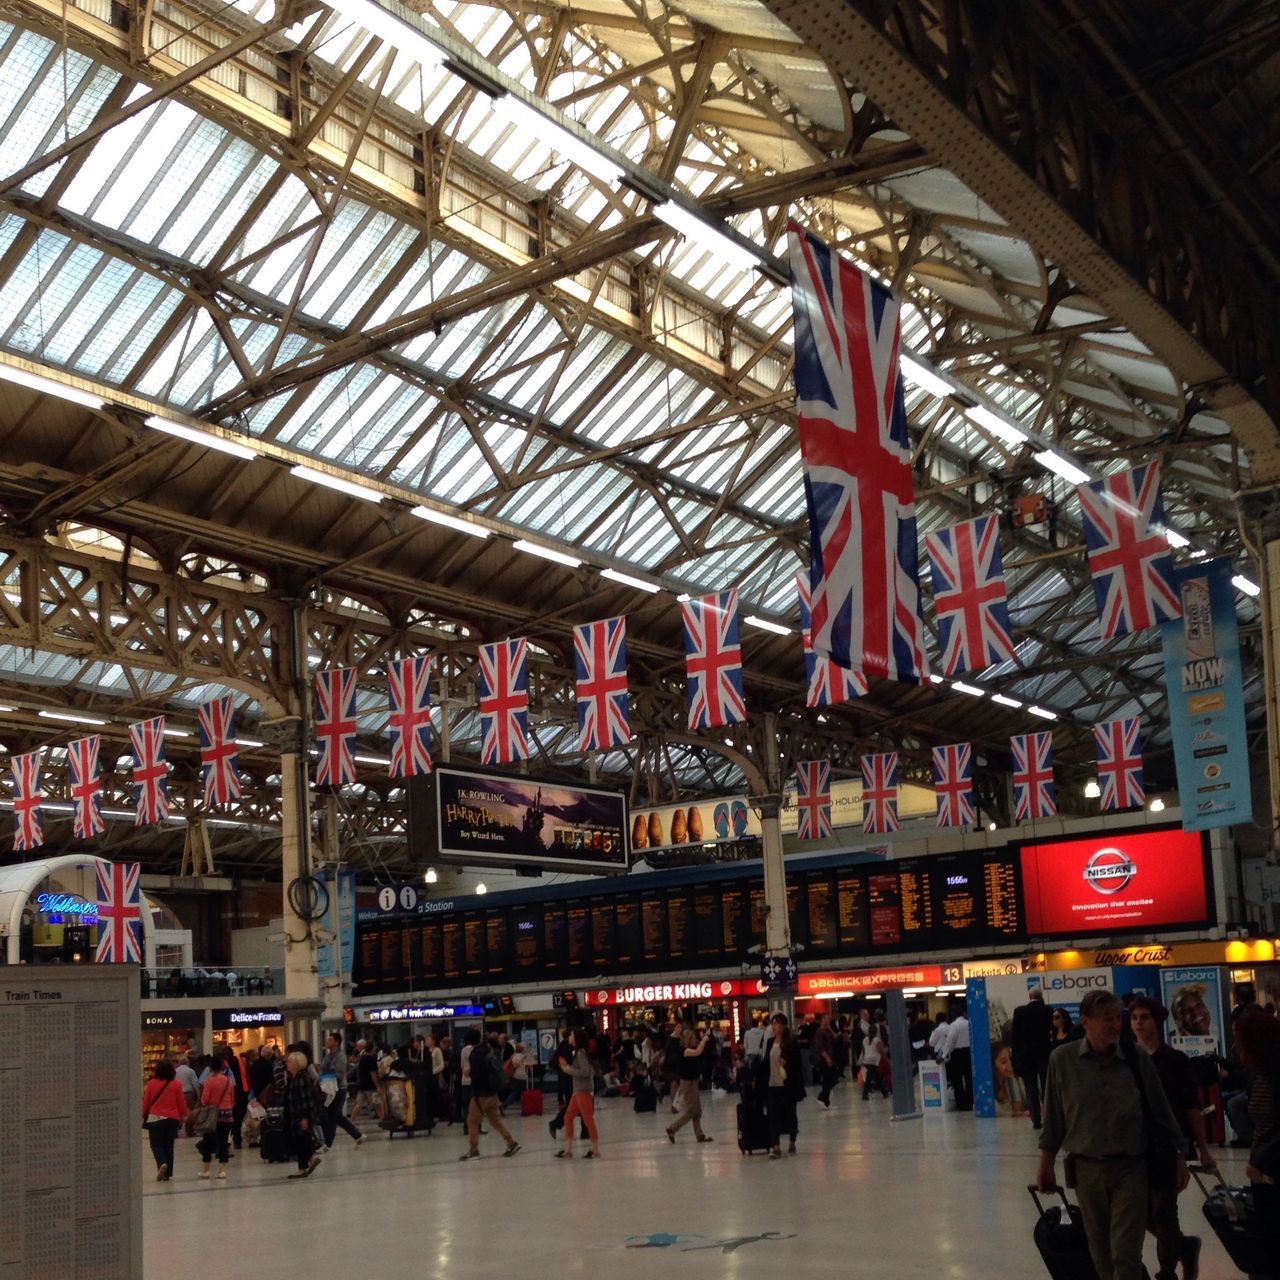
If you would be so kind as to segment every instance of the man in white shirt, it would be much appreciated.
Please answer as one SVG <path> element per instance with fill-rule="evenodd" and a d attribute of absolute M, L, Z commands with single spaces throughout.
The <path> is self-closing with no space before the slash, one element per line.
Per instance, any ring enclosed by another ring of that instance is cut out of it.
<path fill-rule="evenodd" d="M 766 1027 L 761 1022 L 757 1021 L 743 1034 L 743 1050 L 746 1063 L 749 1067 L 753 1067 L 762 1059 L 767 1035 Z"/>
<path fill-rule="evenodd" d="M 929 1047 L 935 1058 L 939 1060 L 945 1060 L 946 1042 L 949 1032 L 949 1026 L 946 1014 L 939 1012 L 936 1018 L 936 1025 L 928 1040 Z"/>
<path fill-rule="evenodd" d="M 971 1111 L 973 1107 L 972 1062 L 969 1022 L 963 1011 L 955 1015 L 948 1028 L 945 1048 L 948 1078 L 953 1089 L 957 1111 Z"/>

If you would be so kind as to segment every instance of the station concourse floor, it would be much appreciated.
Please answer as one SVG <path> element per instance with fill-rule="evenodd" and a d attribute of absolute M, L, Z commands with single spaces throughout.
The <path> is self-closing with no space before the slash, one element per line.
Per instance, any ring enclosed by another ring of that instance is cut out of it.
<path fill-rule="evenodd" d="M 704 1126 L 715 1142 L 698 1146 L 686 1125 L 673 1148 L 662 1132 L 671 1110 L 636 1116 L 628 1099 L 596 1100 L 603 1159 L 582 1160 L 588 1144 L 576 1141 L 573 1162 L 554 1159 L 546 1119 L 508 1115 L 507 1123 L 524 1148 L 509 1160 L 493 1132 L 481 1139 L 482 1160 L 459 1163 L 467 1144 L 458 1126 L 393 1140 L 371 1125 L 359 1149 L 344 1134 L 310 1179 L 289 1181 L 292 1164 L 267 1165 L 248 1147 L 231 1162 L 227 1181 L 200 1181 L 194 1141 L 179 1141 L 174 1180 L 158 1184 L 148 1155 L 144 1175 L 145 1280 L 192 1274 L 305 1277 L 315 1280 L 363 1275 L 538 1280 L 548 1277 L 733 1277 L 872 1276 L 879 1280 L 1028 1280 L 1047 1275 L 1031 1239 L 1035 1211 L 1025 1185 L 1035 1177 L 1035 1135 L 1027 1119 L 981 1120 L 953 1113 L 891 1123 L 891 1103 L 877 1098 L 866 1102 L 845 1082 L 825 1112 L 812 1096 L 800 1106 L 798 1155 L 777 1161 L 741 1155 L 736 1145 L 734 1097 L 704 1098 Z M 1200 1194 L 1193 1182 L 1180 1199 L 1183 1229 L 1205 1240 L 1200 1275 L 1206 1280 L 1239 1276 L 1200 1213 Z M 1243 1183 L 1244 1151 L 1216 1152 L 1229 1182 Z M 1147 1266 L 1155 1272 L 1153 1243 L 1148 1236 Z"/>

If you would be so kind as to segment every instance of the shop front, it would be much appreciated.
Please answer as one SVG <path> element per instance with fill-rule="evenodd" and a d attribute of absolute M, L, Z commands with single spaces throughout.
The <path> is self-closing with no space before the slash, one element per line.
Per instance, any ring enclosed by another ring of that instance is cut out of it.
<path fill-rule="evenodd" d="M 605 988 L 591 988 L 583 993 L 582 1004 L 590 1013 L 600 1032 L 612 1040 L 626 1030 L 639 1026 L 656 1028 L 669 1025 L 678 1019 L 688 1025 L 719 1028 L 727 1044 L 739 1043 L 754 1014 L 767 1010 L 768 999 L 762 984 L 757 979 L 713 979 L 702 981 L 667 983 L 660 982 Z"/>
<path fill-rule="evenodd" d="M 166 1011 L 144 1011 L 142 1015 L 142 1029 L 141 1040 L 143 1079 L 149 1078 L 156 1062 L 164 1058 L 176 1061 L 190 1054 L 203 1052 L 206 1022 L 206 1014 L 203 1008 Z"/>
<path fill-rule="evenodd" d="M 237 1055 L 251 1049 L 260 1049 L 268 1043 L 278 1050 L 284 1049 L 284 1013 L 278 1008 L 215 1008 L 211 1012 L 213 1046 L 230 1046 Z"/>

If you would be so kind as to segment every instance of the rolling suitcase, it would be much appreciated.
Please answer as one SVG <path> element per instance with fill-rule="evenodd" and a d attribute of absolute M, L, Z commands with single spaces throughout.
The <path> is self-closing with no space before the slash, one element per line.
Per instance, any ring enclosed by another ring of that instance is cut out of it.
<path fill-rule="evenodd" d="M 290 1143 L 284 1125 L 282 1108 L 271 1107 L 266 1109 L 266 1115 L 261 1124 L 259 1139 L 260 1158 L 269 1163 L 284 1163 L 290 1159 Z"/>
<path fill-rule="evenodd" d="M 544 1097 L 542 1091 L 536 1088 L 526 1088 L 521 1095 L 521 1116 L 542 1116 L 544 1112 Z"/>
<path fill-rule="evenodd" d="M 756 1090 L 744 1089 L 737 1109 L 737 1135 L 740 1151 L 746 1156 L 758 1151 L 768 1151 L 771 1146 L 768 1116 L 765 1107 Z"/>
<path fill-rule="evenodd" d="M 1280 1215 L 1273 1206 L 1260 1208 L 1255 1199 L 1256 1193 L 1253 1187 L 1234 1188 L 1226 1185 L 1220 1172 L 1208 1175 L 1202 1166 L 1193 1164 L 1188 1167 L 1206 1198 L 1202 1207 L 1205 1218 L 1217 1236 L 1236 1268 L 1250 1276 L 1265 1277 L 1280 1277 Z M 1216 1176 L 1218 1184 L 1209 1190 L 1203 1180 L 1205 1176 Z M 1260 1189 L 1265 1195 L 1275 1188 L 1264 1187 Z"/>
<path fill-rule="evenodd" d="M 1028 1187 L 1039 1214 L 1033 1233 L 1033 1238 L 1052 1280 L 1098 1280 L 1097 1272 L 1090 1254 L 1079 1207 L 1071 1203 L 1062 1187 L 1053 1188 L 1062 1200 L 1062 1206 L 1054 1205 L 1045 1209 L 1035 1184 Z"/>

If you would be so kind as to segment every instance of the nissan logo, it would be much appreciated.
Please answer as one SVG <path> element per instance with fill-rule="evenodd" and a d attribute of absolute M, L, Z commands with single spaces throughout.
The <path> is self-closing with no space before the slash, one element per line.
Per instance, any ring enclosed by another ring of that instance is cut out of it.
<path fill-rule="evenodd" d="M 1098 850 L 1090 857 L 1082 873 L 1086 882 L 1098 894 L 1109 896 L 1121 891 L 1128 886 L 1136 874 L 1136 865 L 1118 849 L 1109 847 Z"/>

